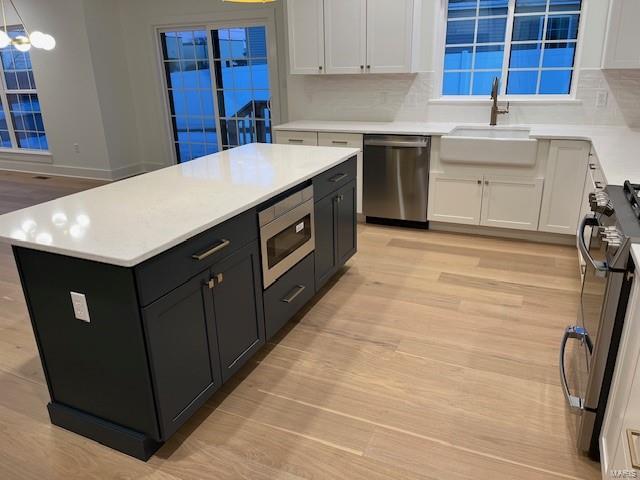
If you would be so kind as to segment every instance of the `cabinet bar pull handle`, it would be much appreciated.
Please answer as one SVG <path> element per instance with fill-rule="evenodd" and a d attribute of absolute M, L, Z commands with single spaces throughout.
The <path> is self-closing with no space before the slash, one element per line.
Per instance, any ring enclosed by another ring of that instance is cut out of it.
<path fill-rule="evenodd" d="M 589 169 L 592 170 L 596 170 L 596 165 L 593 163 L 589 163 Z"/>
<path fill-rule="evenodd" d="M 477 180 L 477 184 L 480 185 L 482 184 L 482 180 Z"/>
<path fill-rule="evenodd" d="M 335 175 L 336 176 L 330 178 L 329 181 L 333 183 L 337 183 L 349 176 L 348 175 L 347 173 L 342 173 Z"/>
<path fill-rule="evenodd" d="M 635 431 L 628 428 L 627 434 L 630 452 L 631 461 L 633 469 L 640 469 L 640 454 L 638 442 L 640 442 L 640 431 Z"/>
<path fill-rule="evenodd" d="M 192 255 L 192 259 L 200 261 L 210 256 L 221 251 L 229 246 L 232 243 L 228 240 L 222 239 L 219 244 L 203 252 Z"/>
<path fill-rule="evenodd" d="M 484 185 L 489 185 L 489 181 L 487 180 L 486 179 L 484 183 L 486 184 Z"/>
<path fill-rule="evenodd" d="M 601 189 L 602 187 L 602 183 L 598 181 L 595 181 L 594 184 L 596 188 Z"/>
<path fill-rule="evenodd" d="M 332 144 L 341 145 L 346 145 L 349 143 L 346 141 L 340 141 L 334 140 L 333 139 Z"/>
<path fill-rule="evenodd" d="M 288 142 L 291 143 L 302 143 L 305 141 L 302 139 L 288 139 Z"/>
<path fill-rule="evenodd" d="M 295 287 L 295 289 L 288 296 L 282 299 L 282 302 L 289 304 L 293 302 L 306 288 L 306 287 L 302 285 L 299 285 Z"/>

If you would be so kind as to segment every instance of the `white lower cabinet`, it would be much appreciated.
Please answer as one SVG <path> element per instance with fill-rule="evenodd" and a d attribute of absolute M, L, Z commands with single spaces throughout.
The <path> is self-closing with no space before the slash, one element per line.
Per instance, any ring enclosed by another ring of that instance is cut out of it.
<path fill-rule="evenodd" d="M 430 221 L 454 223 L 472 225 L 478 225 L 480 220 L 483 186 L 483 176 L 448 175 L 436 173 L 431 173 L 428 207 L 428 217 Z"/>
<path fill-rule="evenodd" d="M 296 131 L 287 131 L 281 130 L 279 131 L 275 131 L 274 138 L 276 144 L 305 145 L 318 146 L 318 132 Z"/>
<path fill-rule="evenodd" d="M 575 234 L 580 218 L 581 209 L 583 202 L 583 194 L 587 172 L 587 165 L 589 158 L 590 146 L 589 142 L 575 141 L 551 141 L 545 176 L 545 188 L 542 203 L 539 228 L 540 231 L 564 234 Z"/>
<path fill-rule="evenodd" d="M 537 230 L 544 180 L 536 178 L 502 177 L 491 176 L 484 176 L 484 183 L 480 224 L 484 226 L 516 229 L 523 230 Z"/>
<path fill-rule="evenodd" d="M 437 173 L 432 173 L 431 178 L 429 196 L 428 217 L 430 221 L 527 230 L 536 230 L 538 225 L 539 211 L 544 180 L 536 178 L 529 178 L 474 175 L 456 175 Z"/>

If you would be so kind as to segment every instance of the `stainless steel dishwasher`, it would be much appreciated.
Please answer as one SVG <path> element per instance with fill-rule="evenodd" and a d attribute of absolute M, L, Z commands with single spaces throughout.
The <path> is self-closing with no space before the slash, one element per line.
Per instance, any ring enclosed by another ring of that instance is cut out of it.
<path fill-rule="evenodd" d="M 363 212 L 368 221 L 390 221 L 398 223 L 427 225 L 427 212 L 430 148 L 430 137 L 422 136 L 388 135 L 365 135 L 364 140 L 363 183 Z"/>

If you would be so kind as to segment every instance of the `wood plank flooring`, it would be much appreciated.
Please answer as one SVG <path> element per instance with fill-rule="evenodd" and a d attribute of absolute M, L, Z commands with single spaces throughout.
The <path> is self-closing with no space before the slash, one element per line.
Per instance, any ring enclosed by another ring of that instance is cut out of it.
<path fill-rule="evenodd" d="M 5 479 L 319 479 L 599 479 L 599 466 L 575 452 L 574 417 L 566 411 L 558 377 L 558 344 L 563 328 L 574 320 L 578 304 L 579 282 L 574 248 L 489 238 L 371 226 L 359 226 L 359 252 L 333 284 L 204 407 L 146 464 L 49 424 L 46 408 L 48 395 L 10 249 L 0 245 L 0 478 Z M 30 175 L 0 172 L 0 213 L 96 186 L 97 182 L 58 178 L 37 181 Z"/>

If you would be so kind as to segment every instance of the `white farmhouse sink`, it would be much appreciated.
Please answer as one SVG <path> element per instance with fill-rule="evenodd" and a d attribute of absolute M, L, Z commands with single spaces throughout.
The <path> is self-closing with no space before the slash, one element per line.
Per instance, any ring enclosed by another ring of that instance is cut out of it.
<path fill-rule="evenodd" d="M 498 165 L 521 167 L 533 166 L 536 162 L 538 145 L 537 139 L 530 139 L 530 130 L 525 128 L 485 127 L 457 127 L 448 135 L 442 136 L 440 157 L 442 162 L 455 163 Z"/>

